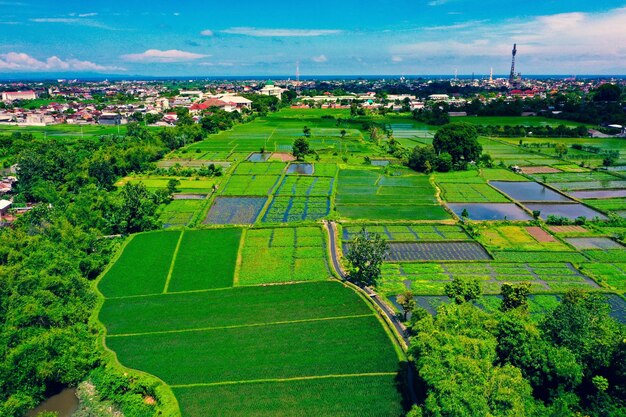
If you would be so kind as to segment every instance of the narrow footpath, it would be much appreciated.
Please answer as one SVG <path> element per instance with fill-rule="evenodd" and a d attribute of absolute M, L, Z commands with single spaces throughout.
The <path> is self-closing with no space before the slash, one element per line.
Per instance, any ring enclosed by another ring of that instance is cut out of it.
<path fill-rule="evenodd" d="M 386 321 L 391 324 L 399 340 L 404 342 L 400 344 L 405 353 L 409 345 L 409 336 L 405 325 L 400 320 L 394 311 L 370 288 L 357 287 L 362 293 L 368 297 L 379 307 L 379 311 L 383 313 L 386 317 Z M 331 221 L 325 221 L 325 227 L 328 231 L 331 258 L 333 267 L 342 280 L 347 281 L 347 275 L 343 269 L 339 260 L 339 247 L 337 243 L 337 231 L 335 223 Z M 407 369 L 408 388 L 411 398 L 413 404 L 417 403 L 417 397 L 414 384 L 414 372 L 413 365 L 409 362 Z"/>

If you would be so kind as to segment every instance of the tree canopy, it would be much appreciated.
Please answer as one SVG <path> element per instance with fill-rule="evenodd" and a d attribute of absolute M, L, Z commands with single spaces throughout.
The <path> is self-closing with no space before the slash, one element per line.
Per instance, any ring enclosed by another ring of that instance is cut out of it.
<path fill-rule="evenodd" d="M 433 141 L 433 146 L 437 154 L 447 153 L 450 154 L 453 165 L 461 162 L 466 163 L 473 161 L 477 161 L 482 151 L 482 147 L 478 142 L 478 134 L 475 127 L 466 123 L 450 123 L 440 128 L 435 135 Z"/>

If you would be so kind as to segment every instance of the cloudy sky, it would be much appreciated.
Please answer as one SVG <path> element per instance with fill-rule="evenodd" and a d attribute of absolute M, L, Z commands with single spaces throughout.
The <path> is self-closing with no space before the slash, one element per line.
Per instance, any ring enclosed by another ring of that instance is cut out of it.
<path fill-rule="evenodd" d="M 298 61 L 301 75 L 419 75 L 442 74 L 488 74 L 491 67 L 496 75 L 508 73 L 512 43 L 518 43 L 518 70 L 525 74 L 626 74 L 626 2 L 611 0 L 548 0 L 542 1 L 474 0 L 397 0 L 393 2 L 362 0 L 318 0 L 307 2 L 277 0 L 251 1 L 182 0 L 178 1 L 14 0 L 0 0 L 0 74 L 21 73 L 92 73 L 175 76 L 248 75 L 293 75 Z"/>

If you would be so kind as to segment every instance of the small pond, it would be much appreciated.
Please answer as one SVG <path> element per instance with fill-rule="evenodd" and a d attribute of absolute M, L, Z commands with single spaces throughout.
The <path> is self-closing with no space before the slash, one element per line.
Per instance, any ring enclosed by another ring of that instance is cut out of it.
<path fill-rule="evenodd" d="M 511 203 L 491 203 L 487 204 L 483 203 L 447 203 L 448 207 L 458 216 L 461 217 L 464 209 L 467 210 L 470 220 L 531 220 L 532 218 L 529 214 L 516 205 Z"/>
<path fill-rule="evenodd" d="M 287 174 L 312 175 L 314 170 L 313 164 L 307 163 L 294 163 L 289 165 L 287 170 Z"/>
<path fill-rule="evenodd" d="M 540 211 L 540 217 L 545 220 L 550 215 L 566 217 L 572 219 L 582 216 L 590 220 L 596 217 L 602 219 L 606 219 L 607 217 L 600 213 L 582 204 L 575 203 L 571 204 L 561 204 L 539 203 L 526 203 L 525 205 L 529 210 L 533 211 L 537 210 Z"/>
<path fill-rule="evenodd" d="M 535 182 L 517 182 L 491 181 L 489 184 L 496 188 L 518 201 L 552 201 L 567 202 L 572 200 L 563 195 L 540 184 Z"/>
<path fill-rule="evenodd" d="M 626 189 L 617 189 L 615 190 L 598 190 L 580 191 L 576 191 L 568 193 L 570 195 L 576 198 L 581 199 L 591 199 L 598 198 L 596 199 L 626 197 Z"/>
<path fill-rule="evenodd" d="M 262 152 L 253 152 L 247 159 L 248 161 L 253 162 L 265 162 L 269 160 L 271 156 L 271 152 L 260 153 Z"/>
<path fill-rule="evenodd" d="M 57 394 L 50 397 L 37 407 L 27 412 L 26 417 L 33 417 L 38 415 L 38 414 L 46 411 L 51 412 L 56 412 L 59 417 L 69 417 L 78 409 L 79 403 L 78 399 L 76 396 L 76 389 L 72 388 L 67 388 Z"/>

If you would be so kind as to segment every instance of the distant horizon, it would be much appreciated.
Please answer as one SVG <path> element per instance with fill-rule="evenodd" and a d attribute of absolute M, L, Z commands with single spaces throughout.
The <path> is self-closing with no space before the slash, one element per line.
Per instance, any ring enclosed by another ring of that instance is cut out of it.
<path fill-rule="evenodd" d="M 28 82 L 69 80 L 86 81 L 103 81 L 107 80 L 126 81 L 158 81 L 171 80 L 182 81 L 189 80 L 248 81 L 287 80 L 296 81 L 296 74 L 272 74 L 226 75 L 147 75 L 135 74 L 131 75 L 117 74 L 71 73 L 54 73 L 4 74 L 0 73 L 0 82 Z M 484 80 L 489 78 L 489 74 L 402 74 L 321 74 L 319 75 L 300 75 L 300 81 L 331 81 L 336 80 L 340 81 L 364 79 L 368 80 L 391 79 L 426 79 L 453 80 L 455 77 L 460 80 Z M 626 74 L 522 74 L 522 80 L 561 79 L 571 78 L 582 79 L 626 79 Z M 493 79 L 507 79 L 510 74 L 493 74 Z"/>

